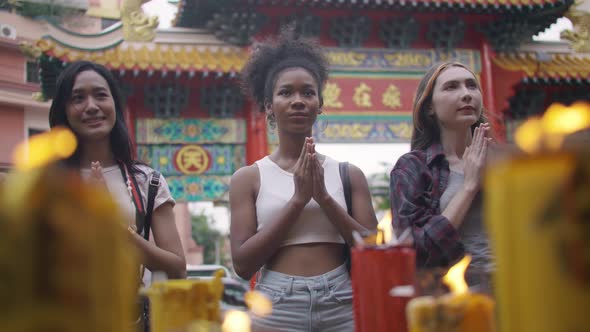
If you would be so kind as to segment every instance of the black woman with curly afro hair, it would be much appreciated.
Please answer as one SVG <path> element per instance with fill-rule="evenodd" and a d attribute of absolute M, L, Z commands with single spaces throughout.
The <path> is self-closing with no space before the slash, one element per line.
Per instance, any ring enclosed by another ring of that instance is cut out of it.
<path fill-rule="evenodd" d="M 230 188 L 231 230 L 231 246 L 234 269 L 245 280 L 257 275 L 256 289 L 269 297 L 273 303 L 273 311 L 270 316 L 253 320 L 256 326 L 280 331 L 354 331 L 351 280 L 346 267 L 345 246 L 352 245 L 352 231 L 364 232 L 375 229 L 377 224 L 366 179 L 362 171 L 355 166 L 349 165 L 352 205 L 352 217 L 348 213 L 337 161 L 316 151 L 311 129 L 318 115 L 322 113 L 322 91 L 328 75 L 328 63 L 320 47 L 313 42 L 296 37 L 292 28 L 283 29 L 277 41 L 270 40 L 256 45 L 242 72 L 244 87 L 278 133 L 279 145 L 274 152 L 251 165 L 241 168 L 232 176 Z"/>

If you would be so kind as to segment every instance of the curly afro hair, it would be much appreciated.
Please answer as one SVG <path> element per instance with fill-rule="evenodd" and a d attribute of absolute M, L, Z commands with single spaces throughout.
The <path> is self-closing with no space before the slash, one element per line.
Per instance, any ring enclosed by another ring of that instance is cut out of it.
<path fill-rule="evenodd" d="M 273 89 L 279 73 L 288 68 L 302 68 L 307 70 L 315 79 L 318 85 L 318 94 L 321 108 L 323 104 L 322 91 L 328 76 L 328 61 L 318 43 L 307 39 L 303 39 L 296 35 L 294 27 L 291 25 L 281 30 L 278 40 L 268 40 L 254 45 L 252 54 L 241 72 L 242 85 L 245 92 L 252 97 L 258 106 L 260 111 L 264 113 L 266 104 L 272 102 Z"/>

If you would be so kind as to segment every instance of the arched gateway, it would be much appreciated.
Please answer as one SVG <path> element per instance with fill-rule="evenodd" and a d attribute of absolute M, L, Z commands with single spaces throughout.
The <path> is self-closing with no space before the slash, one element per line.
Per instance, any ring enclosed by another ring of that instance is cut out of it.
<path fill-rule="evenodd" d="M 282 24 L 295 21 L 301 34 L 318 38 L 327 49 L 332 68 L 331 77 L 325 89 L 325 112 L 317 123 L 316 140 L 321 143 L 375 143 L 408 142 L 411 132 L 411 104 L 419 78 L 436 61 L 454 59 L 470 66 L 481 78 L 486 104 L 498 138 L 510 139 L 512 125 L 533 114 L 542 113 L 552 101 L 586 98 L 590 79 L 590 55 L 572 52 L 566 43 L 550 45 L 530 42 L 531 36 L 547 28 L 570 9 L 573 0 L 482 0 L 478 1 L 432 0 L 362 0 L 315 1 L 309 0 L 252 1 L 242 0 L 181 0 L 174 28 L 157 31 L 149 17 L 142 22 L 130 20 L 127 13 L 140 2 L 127 0 L 118 14 L 122 21 L 98 34 L 82 36 L 54 26 L 36 45 L 41 51 L 40 60 L 43 97 L 52 98 L 56 76 L 66 63 L 79 59 L 91 60 L 110 67 L 122 84 L 127 99 L 128 115 L 140 158 L 161 171 L 168 179 L 174 196 L 180 201 L 225 200 L 230 175 L 238 168 L 263 156 L 273 144 L 274 136 L 267 129 L 264 115 L 256 112 L 240 93 L 236 78 L 254 41 L 276 32 Z"/>

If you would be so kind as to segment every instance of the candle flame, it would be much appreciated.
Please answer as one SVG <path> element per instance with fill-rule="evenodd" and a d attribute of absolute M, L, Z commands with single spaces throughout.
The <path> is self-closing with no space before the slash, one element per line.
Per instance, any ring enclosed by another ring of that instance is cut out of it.
<path fill-rule="evenodd" d="M 13 153 L 13 160 L 16 168 L 20 170 L 28 170 L 45 166 L 59 159 L 70 157 L 75 152 L 77 145 L 77 141 L 75 136 L 69 129 L 61 127 L 56 127 L 49 131 L 32 137 L 27 141 L 20 143 L 15 149 Z"/>
<path fill-rule="evenodd" d="M 568 107 L 557 103 L 550 106 L 543 116 L 543 128 L 549 133 L 566 135 L 590 127 L 590 103 L 582 102 L 577 102 Z"/>
<path fill-rule="evenodd" d="M 530 153 L 537 151 L 540 147 L 542 139 L 542 132 L 543 128 L 541 119 L 536 117 L 529 119 L 520 126 L 517 130 L 514 135 L 514 139 L 517 145 L 524 151 Z"/>
<path fill-rule="evenodd" d="M 377 227 L 378 229 L 376 241 L 377 245 L 389 243 L 392 239 L 393 234 L 392 221 L 392 217 L 391 212 L 389 209 L 384 215 L 379 222 Z"/>
<path fill-rule="evenodd" d="M 556 150 L 561 147 L 565 136 L 584 129 L 590 128 L 590 103 L 586 102 L 577 102 L 568 107 L 558 103 L 552 104 L 547 110 L 542 118 L 535 117 L 528 120 L 519 127 L 515 133 L 514 137 L 517 144 L 523 151 L 530 153 L 538 151 L 541 147 L 545 147 L 551 150 Z"/>
<path fill-rule="evenodd" d="M 451 267 L 447 273 L 443 278 L 444 283 L 450 287 L 452 293 L 459 294 L 468 292 L 468 286 L 464 279 L 465 272 L 467 268 L 471 261 L 471 255 L 465 255 L 460 261 Z"/>
<path fill-rule="evenodd" d="M 257 291 L 249 291 L 244 295 L 244 299 L 246 304 L 251 312 L 259 316 L 266 316 L 271 314 L 272 310 L 272 304 L 270 300 L 263 294 Z"/>
<path fill-rule="evenodd" d="M 227 312 L 221 328 L 222 332 L 251 332 L 251 320 L 247 313 L 242 311 L 235 310 L 231 310 Z"/>

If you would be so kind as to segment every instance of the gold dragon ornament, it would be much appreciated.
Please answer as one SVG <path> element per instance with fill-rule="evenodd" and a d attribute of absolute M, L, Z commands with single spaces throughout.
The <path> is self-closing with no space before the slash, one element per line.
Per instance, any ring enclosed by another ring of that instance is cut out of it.
<path fill-rule="evenodd" d="M 568 30 L 561 32 L 560 37 L 570 41 L 572 49 L 577 52 L 590 52 L 590 12 L 583 10 L 580 8 L 584 1 L 582 0 L 577 0 L 575 3 L 565 15 L 573 24 L 574 30 Z"/>
<path fill-rule="evenodd" d="M 123 26 L 124 38 L 128 41 L 133 41 L 148 42 L 153 40 L 155 36 L 155 31 L 159 24 L 159 19 L 155 16 L 147 16 L 142 10 L 141 6 L 146 0 L 124 0 L 121 10 L 121 19 Z"/>

